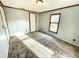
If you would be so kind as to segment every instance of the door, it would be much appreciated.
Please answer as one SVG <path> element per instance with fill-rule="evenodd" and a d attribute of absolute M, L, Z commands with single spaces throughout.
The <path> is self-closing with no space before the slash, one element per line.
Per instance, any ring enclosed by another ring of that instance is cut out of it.
<path fill-rule="evenodd" d="M 8 55 L 8 51 L 9 45 L 8 41 L 9 37 L 7 34 L 8 34 L 8 31 L 6 31 L 7 29 L 6 22 L 3 21 L 5 21 L 5 17 L 4 16 L 2 7 L 0 7 L 0 58 L 6 58 Z"/>
<path fill-rule="evenodd" d="M 1 16 L 3 22 L 3 26 L 2 26 L 4 29 L 6 33 L 7 40 L 9 41 L 9 35 L 10 37 L 9 32 L 7 25 L 5 17 L 4 8 L 3 10 L 2 6 L 0 6 L 0 10 Z"/>
<path fill-rule="evenodd" d="M 31 32 L 34 32 L 35 30 L 35 14 L 31 13 L 30 14 L 30 22 L 31 28 Z"/>

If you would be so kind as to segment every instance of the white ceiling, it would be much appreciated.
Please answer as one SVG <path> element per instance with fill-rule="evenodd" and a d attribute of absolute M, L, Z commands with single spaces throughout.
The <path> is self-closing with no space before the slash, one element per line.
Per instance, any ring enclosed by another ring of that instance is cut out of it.
<path fill-rule="evenodd" d="M 36 4 L 36 0 L 1 0 L 2 2 L 5 6 L 9 6 L 19 8 L 26 8 L 24 9 L 29 10 L 37 12 L 41 12 L 50 10 L 59 8 L 72 5 L 79 4 L 79 0 L 43 0 L 44 2 L 42 6 L 40 6 Z"/>

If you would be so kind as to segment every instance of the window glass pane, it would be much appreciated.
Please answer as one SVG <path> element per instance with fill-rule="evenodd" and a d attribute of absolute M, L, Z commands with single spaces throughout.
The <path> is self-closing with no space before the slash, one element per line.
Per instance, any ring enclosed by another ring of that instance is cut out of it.
<path fill-rule="evenodd" d="M 59 16 L 61 15 L 52 15 L 51 18 L 51 22 L 58 22 L 59 20 Z"/>
<path fill-rule="evenodd" d="M 50 27 L 50 31 L 57 32 L 57 28 L 58 24 L 51 23 Z"/>

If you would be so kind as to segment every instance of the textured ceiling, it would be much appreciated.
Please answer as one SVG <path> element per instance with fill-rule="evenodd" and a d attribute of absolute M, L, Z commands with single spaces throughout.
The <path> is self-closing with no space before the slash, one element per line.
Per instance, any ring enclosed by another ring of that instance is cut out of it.
<path fill-rule="evenodd" d="M 79 0 L 42 0 L 44 1 L 43 5 L 38 5 L 36 4 L 36 0 L 1 0 L 1 1 L 5 6 L 9 6 L 19 8 L 24 8 L 24 9 L 33 11 L 38 12 L 42 12 L 50 10 L 59 8 L 68 6 L 72 5 L 79 4 Z"/>

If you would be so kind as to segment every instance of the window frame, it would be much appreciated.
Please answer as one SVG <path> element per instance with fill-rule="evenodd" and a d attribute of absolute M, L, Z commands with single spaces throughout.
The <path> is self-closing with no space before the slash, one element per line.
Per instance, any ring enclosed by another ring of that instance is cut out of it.
<path fill-rule="evenodd" d="M 57 13 L 53 14 L 50 14 L 49 26 L 48 32 L 49 31 L 50 32 L 56 33 L 57 35 L 58 31 L 60 22 L 61 17 L 61 13 Z M 57 24 L 58 24 L 57 27 L 57 31 L 55 32 L 50 30 L 51 24 L 52 23 L 56 24 L 54 22 L 51 22 L 51 17 L 54 15 L 59 15 L 58 23 Z"/>

